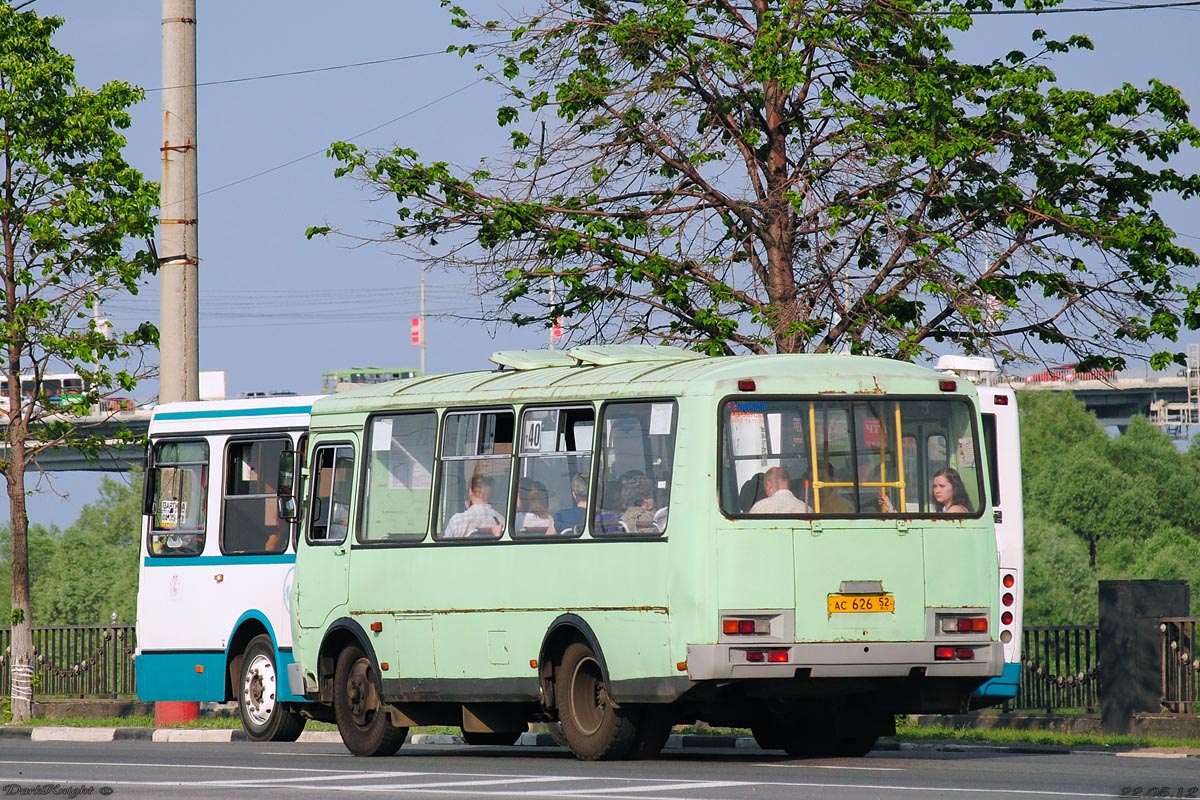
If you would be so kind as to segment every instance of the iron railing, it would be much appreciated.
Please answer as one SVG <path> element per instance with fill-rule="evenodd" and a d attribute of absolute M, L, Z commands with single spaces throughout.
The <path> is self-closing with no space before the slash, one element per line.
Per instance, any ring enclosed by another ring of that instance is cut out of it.
<path fill-rule="evenodd" d="M 1022 667 L 1017 697 L 1006 706 L 1011 710 L 1037 710 L 1053 713 L 1057 711 L 1072 711 L 1094 713 L 1099 709 L 1098 660 L 1098 625 L 1068 626 L 1029 626 L 1023 630 Z"/>
<path fill-rule="evenodd" d="M 134 624 L 34 626 L 32 630 L 35 652 L 34 695 L 86 697 L 106 697 L 131 696 L 136 694 L 136 678 L 134 669 L 135 627 Z M 7 696 L 11 686 L 11 628 L 0 628 L 0 696 Z"/>
<path fill-rule="evenodd" d="M 1162 709 L 1170 713 L 1191 714 L 1200 712 L 1200 705 L 1196 702 L 1200 696 L 1200 664 L 1197 660 L 1197 629 L 1198 617 L 1170 617 L 1158 619 L 1162 643 L 1161 662 Z"/>

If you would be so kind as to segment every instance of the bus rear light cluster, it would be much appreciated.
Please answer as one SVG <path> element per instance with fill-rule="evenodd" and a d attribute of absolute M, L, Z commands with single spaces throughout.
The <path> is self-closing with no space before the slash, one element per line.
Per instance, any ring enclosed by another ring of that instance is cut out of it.
<path fill-rule="evenodd" d="M 770 634 L 770 621 L 766 619 L 740 618 L 724 618 L 722 622 L 722 632 L 727 635 L 743 635 Z"/>
<path fill-rule="evenodd" d="M 975 652 L 973 648 L 967 647 L 937 646 L 935 649 L 935 660 L 940 661 L 965 660 L 973 660 Z"/>
<path fill-rule="evenodd" d="M 1002 577 L 1002 586 L 1006 589 L 1010 589 L 1014 587 L 1016 581 L 1014 573 L 1005 573 Z"/>
<path fill-rule="evenodd" d="M 752 663 L 788 663 L 789 659 L 789 650 L 786 648 L 772 648 L 764 650 L 750 650 L 746 651 L 746 661 Z"/>
<path fill-rule="evenodd" d="M 964 617 L 941 617 L 941 633 L 988 633 L 988 621 L 986 617 L 978 616 Z"/>

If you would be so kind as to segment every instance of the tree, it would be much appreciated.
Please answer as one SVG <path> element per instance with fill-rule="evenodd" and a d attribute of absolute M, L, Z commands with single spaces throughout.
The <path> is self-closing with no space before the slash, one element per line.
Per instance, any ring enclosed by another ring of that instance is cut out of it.
<path fill-rule="evenodd" d="M 14 721 L 31 717 L 33 659 L 25 473 L 46 448 L 69 446 L 94 456 L 106 441 L 132 438 L 128 431 L 112 426 L 101 435 L 83 421 L 102 396 L 115 390 L 129 392 L 144 373 L 139 355 L 157 341 L 157 331 L 149 322 L 129 331 L 110 334 L 95 316 L 100 301 L 119 292 L 137 293 L 139 279 L 158 266 L 147 250 L 126 256 L 126 239 L 152 236 L 158 189 L 123 160 L 121 131 L 131 124 L 127 109 L 142 98 L 142 91 L 122 82 L 109 82 L 94 92 L 76 85 L 73 60 L 53 47 L 50 39 L 63 20 L 0 6 L 0 282 L 0 375 L 6 379 L 8 414 L 5 430 L 6 457 L 1 464 L 11 506 L 12 576 L 11 698 Z M 52 403 L 42 385 L 42 376 L 61 367 L 73 370 L 91 382 L 87 396 Z M 31 395 L 23 398 L 22 383 Z"/>
<path fill-rule="evenodd" d="M 475 270 L 482 291 L 504 297 L 496 318 L 545 325 L 565 313 L 579 336 L 670 340 L 714 353 L 854 350 L 914 359 L 934 341 L 1017 359 L 1045 344 L 1073 352 L 1083 364 L 1118 366 L 1135 353 L 1162 365 L 1183 355 L 1150 351 L 1149 341 L 1200 324 L 1200 295 L 1185 273 L 1199 261 L 1155 212 L 1154 201 L 1200 190 L 1200 177 L 1173 170 L 1170 159 L 1200 141 L 1179 91 L 1156 81 L 1097 94 L 1060 88 L 1046 58 L 1092 47 L 1082 35 L 1056 42 L 1033 30 L 1030 49 L 978 64 L 956 60 L 950 35 L 1011 0 L 900 0 L 884 3 L 805 3 L 789 0 L 579 0 L 547 3 L 541 12 L 504 22 L 479 20 L 452 6 L 452 22 L 480 40 L 461 47 L 507 93 L 496 119 L 511 141 L 511 153 L 467 171 L 407 149 L 373 153 L 341 141 L 330 146 L 340 176 L 352 176 L 397 202 L 397 215 L 380 237 L 407 245 L 414 258 Z"/>
<path fill-rule="evenodd" d="M 41 624 L 71 624 L 108 623 L 114 611 L 120 620 L 131 621 L 135 620 L 138 579 L 138 560 L 142 517 L 141 500 L 142 474 L 133 471 L 128 482 L 105 477 L 100 483 L 98 500 L 84 507 L 78 519 L 61 533 L 56 549 L 39 581 L 33 607 Z"/>

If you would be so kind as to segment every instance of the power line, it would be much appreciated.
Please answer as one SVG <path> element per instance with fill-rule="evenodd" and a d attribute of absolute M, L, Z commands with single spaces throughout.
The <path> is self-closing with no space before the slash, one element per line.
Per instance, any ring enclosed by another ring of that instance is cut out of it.
<path fill-rule="evenodd" d="M 415 114 L 452 97 L 488 79 L 480 78 L 472 82 L 401 115 L 355 135 L 347 138 L 346 141 L 354 141 Z M 198 193 L 197 197 L 201 197 L 238 185 L 274 172 L 316 156 L 325 154 L 329 148 L 323 148 L 243 178 Z"/>
<path fill-rule="evenodd" d="M 177 89 L 233 84 L 319 73 L 356 68 L 416 59 L 445 54 L 447 51 L 442 50 L 367 61 L 267 74 L 220 80 L 208 81 L 149 89 L 145 90 L 149 93 Z"/>

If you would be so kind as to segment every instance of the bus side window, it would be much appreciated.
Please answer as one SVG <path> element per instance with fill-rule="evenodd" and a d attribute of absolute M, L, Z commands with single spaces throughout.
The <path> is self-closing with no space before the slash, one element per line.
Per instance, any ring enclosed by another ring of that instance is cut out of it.
<path fill-rule="evenodd" d="M 594 535 L 660 535 L 667 527 L 675 443 L 675 404 L 672 400 L 608 403 L 602 410 L 600 432 L 598 490 L 600 496 L 592 511 L 592 531 Z"/>
<path fill-rule="evenodd" d="M 221 541 L 222 552 L 233 554 L 258 554 L 283 552 L 288 546 L 290 527 L 287 521 L 279 518 L 276 491 L 280 453 L 290 445 L 287 437 L 266 440 L 236 441 L 229 443 L 226 456 Z"/>
<path fill-rule="evenodd" d="M 149 510 L 150 515 L 149 552 L 152 556 L 195 555 L 203 551 L 205 542 L 208 471 L 208 444 L 204 440 L 159 442 L 154 445 L 153 469 L 149 479 L 151 483 Z"/>
<path fill-rule="evenodd" d="M 408 414 L 380 416 L 372 420 L 369 437 L 366 488 L 364 500 L 364 523 L 359 535 L 360 541 L 418 541 L 424 538 L 428 530 L 437 421 L 435 413 L 431 411 Z"/>
<path fill-rule="evenodd" d="M 445 416 L 439 480 L 438 539 L 479 538 L 499 538 L 503 532 L 509 506 L 509 489 L 511 476 L 515 427 L 513 412 L 509 410 L 495 411 L 449 413 Z"/>
<path fill-rule="evenodd" d="M 318 447 L 313 458 L 314 466 L 313 494 L 310 509 L 309 540 L 339 543 L 345 539 L 349 527 L 353 474 L 353 449 L 345 445 Z"/>

